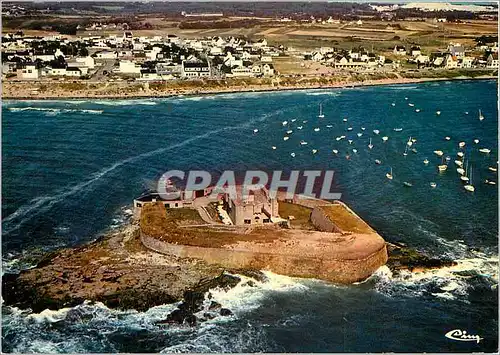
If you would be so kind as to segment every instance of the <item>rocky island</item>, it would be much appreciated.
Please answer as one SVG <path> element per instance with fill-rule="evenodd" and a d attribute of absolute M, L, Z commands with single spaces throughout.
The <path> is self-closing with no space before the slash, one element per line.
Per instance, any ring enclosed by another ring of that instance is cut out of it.
<path fill-rule="evenodd" d="M 386 262 L 394 270 L 407 269 L 414 270 L 451 265 L 451 261 L 446 262 L 430 259 L 408 248 L 387 244 L 382 238 L 343 203 L 326 203 L 322 201 L 308 201 L 302 205 L 281 201 L 280 213 L 284 216 L 292 211 L 296 216 L 286 225 L 256 226 L 231 228 L 221 223 L 206 223 L 196 210 L 191 208 L 165 209 L 162 203 L 154 202 L 143 205 L 140 218 L 119 230 L 81 247 L 56 251 L 47 255 L 33 268 L 20 273 L 4 275 L 2 293 L 5 304 L 38 312 L 75 306 L 86 301 L 101 302 L 111 308 L 144 310 L 162 304 L 182 301 L 164 322 L 196 324 L 198 318 L 193 314 L 203 310 L 203 300 L 211 295 L 208 290 L 219 287 L 228 289 L 243 281 L 236 275 L 244 275 L 263 283 L 267 279 L 260 269 L 291 276 L 316 278 L 337 283 L 351 283 L 365 279 Z M 230 311 L 212 301 L 201 317 L 207 319 L 217 315 L 231 315 Z M 387 248 L 391 253 L 388 260 Z M 252 281 L 246 281 L 251 287 Z"/>

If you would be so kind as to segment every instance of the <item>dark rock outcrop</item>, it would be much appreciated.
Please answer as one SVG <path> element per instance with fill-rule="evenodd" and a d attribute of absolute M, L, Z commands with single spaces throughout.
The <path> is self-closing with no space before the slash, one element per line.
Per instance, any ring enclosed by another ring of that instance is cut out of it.
<path fill-rule="evenodd" d="M 418 271 L 422 271 L 428 269 L 435 269 L 437 268 L 453 266 L 457 264 L 456 262 L 450 259 L 438 259 L 429 257 L 423 253 L 411 248 L 402 245 L 402 243 L 397 245 L 388 243 L 387 246 L 389 257 L 387 264 L 386 264 L 392 272 L 397 272 L 401 270 Z"/>

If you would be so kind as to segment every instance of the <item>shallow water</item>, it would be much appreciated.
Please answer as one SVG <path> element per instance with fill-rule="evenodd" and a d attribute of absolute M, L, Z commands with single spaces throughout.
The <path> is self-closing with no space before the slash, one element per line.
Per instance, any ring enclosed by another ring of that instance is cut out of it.
<path fill-rule="evenodd" d="M 272 282 L 255 288 L 241 287 L 219 296 L 223 305 L 235 310 L 235 317 L 215 319 L 195 329 L 154 327 L 153 321 L 164 317 L 172 306 L 158 307 L 145 313 L 112 311 L 98 305 L 86 305 L 48 317 L 3 307 L 3 351 L 81 352 L 212 351 L 494 351 L 497 347 L 497 272 L 498 198 L 496 186 L 484 184 L 484 179 L 496 180 L 496 175 L 486 169 L 498 162 L 496 80 L 428 83 L 345 89 L 233 94 L 146 100 L 9 101 L 3 103 L 3 170 L 2 239 L 4 270 L 14 271 L 29 265 L 30 255 L 95 239 L 98 234 L 125 222 L 131 201 L 168 169 L 205 169 L 211 171 L 257 169 L 334 169 L 336 187 L 344 200 L 388 241 L 400 241 L 437 257 L 446 256 L 460 260 L 459 266 L 421 275 L 393 276 L 383 267 L 373 278 L 359 285 L 337 287 L 313 280 L 298 280 L 272 275 Z M 453 165 L 460 141 L 466 141 L 465 152 L 473 167 L 474 194 L 464 190 Z M 479 344 L 451 341 L 443 335 L 456 327 L 485 338 Z M 441 159 L 432 153 L 439 148 L 452 158 L 447 172 L 441 175 L 436 171 Z M 402 154 L 409 136 L 416 138 L 417 153 Z M 320 101 L 326 118 L 316 118 Z M 282 139 L 288 129 L 294 130 L 287 142 Z M 394 181 L 384 177 L 392 166 Z M 485 114 L 485 121 L 478 121 L 478 108 Z M 484 147 L 492 149 L 489 155 L 477 151 Z M 403 180 L 413 183 L 413 188 L 403 187 Z M 464 270 L 469 271 L 466 278 L 456 273 Z M 372 150 L 367 147 L 370 136 L 374 146 Z M 339 135 L 347 135 L 345 140 L 335 141 Z M 428 185 L 431 181 L 438 183 L 434 190 Z M 390 136 L 385 144 L 381 136 Z M 331 149 L 339 149 L 338 157 Z"/>

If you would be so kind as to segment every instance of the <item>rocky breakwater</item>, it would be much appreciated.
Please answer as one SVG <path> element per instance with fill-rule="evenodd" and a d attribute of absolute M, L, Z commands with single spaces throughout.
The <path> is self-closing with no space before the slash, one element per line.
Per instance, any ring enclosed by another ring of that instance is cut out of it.
<path fill-rule="evenodd" d="M 145 246 L 155 251 L 180 258 L 195 258 L 216 265 L 220 265 L 227 268 L 268 270 L 279 274 L 296 277 L 316 278 L 337 283 L 348 284 L 366 279 L 388 260 L 386 243 L 379 235 L 343 204 L 331 204 L 333 210 L 332 215 L 344 222 L 341 226 L 342 232 L 330 232 L 289 229 L 284 229 L 274 226 L 245 229 L 237 228 L 233 230 L 212 228 L 213 226 L 190 228 L 179 228 L 175 219 L 169 217 L 161 206 L 152 204 L 144 207 L 141 216 L 141 240 Z M 322 225 L 318 224 L 320 230 Z"/>
<path fill-rule="evenodd" d="M 2 279 L 2 297 L 5 305 L 28 309 L 38 313 L 46 309 L 54 310 L 78 305 L 86 301 L 102 302 L 110 308 L 144 310 L 154 306 L 182 301 L 179 306 L 182 312 L 176 312 L 168 318 L 167 322 L 196 324 L 196 317 L 193 313 L 198 312 L 199 304 L 212 288 L 231 288 L 240 282 L 240 278 L 229 273 L 241 273 L 254 278 L 264 277 L 261 273 L 238 270 L 228 270 L 218 265 L 210 265 L 200 260 L 158 254 L 144 247 L 139 240 L 139 229 L 137 225 L 130 225 L 92 243 L 75 248 L 56 251 L 45 256 L 34 268 L 25 270 L 18 274 L 5 274 Z M 210 316 L 230 314 L 230 310 L 213 309 L 206 312 Z"/>

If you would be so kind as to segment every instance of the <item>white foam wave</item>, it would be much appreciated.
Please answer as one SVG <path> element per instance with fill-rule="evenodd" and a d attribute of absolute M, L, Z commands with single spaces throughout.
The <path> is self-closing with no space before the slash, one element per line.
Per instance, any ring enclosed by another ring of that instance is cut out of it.
<path fill-rule="evenodd" d="M 242 280 L 237 286 L 227 291 L 220 289 L 211 290 L 212 299 L 219 303 L 224 307 L 228 308 L 233 311 L 236 315 L 253 310 L 259 307 L 263 298 L 272 292 L 306 292 L 309 288 L 298 279 L 293 278 L 276 274 L 269 271 L 262 271 L 268 280 L 264 282 L 260 282 L 242 275 L 238 275 Z M 249 286 L 249 282 L 253 282 L 253 286 Z M 204 301 L 210 303 L 208 298 Z"/>
<path fill-rule="evenodd" d="M 277 110 L 271 113 L 265 114 L 258 118 L 239 125 L 225 127 L 207 132 L 187 139 L 178 143 L 134 156 L 119 161 L 108 167 L 107 167 L 96 173 L 88 180 L 78 183 L 71 187 L 57 191 L 54 195 L 37 197 L 26 204 L 20 207 L 14 212 L 2 220 L 4 235 L 9 233 L 17 229 L 23 224 L 30 220 L 41 213 L 48 211 L 53 206 L 69 197 L 81 192 L 108 174 L 125 165 L 172 150 L 183 147 L 196 141 L 227 131 L 242 129 L 252 127 L 255 123 L 262 122 L 275 115 L 281 114 L 284 110 Z M 10 226 L 8 225 L 17 220 L 18 222 L 14 225 Z"/>
<path fill-rule="evenodd" d="M 150 106 L 157 105 L 157 100 L 153 99 L 134 99 L 114 100 L 97 99 L 87 101 L 96 104 L 110 106 L 130 106 L 143 105 Z"/>
<path fill-rule="evenodd" d="M 424 294 L 429 285 L 437 286 L 442 292 L 432 292 L 431 294 L 436 297 L 451 299 L 462 298 L 467 295 L 470 286 L 469 279 L 476 276 L 481 276 L 492 286 L 498 284 L 498 257 L 489 257 L 479 254 L 475 257 L 456 260 L 457 265 L 435 269 L 431 269 L 421 272 L 412 272 L 405 270 L 399 271 L 395 276 L 387 266 L 383 266 L 376 271 L 368 280 L 377 280 L 375 288 L 381 292 L 389 295 L 396 294 L 411 294 L 419 296 Z"/>
<path fill-rule="evenodd" d="M 332 91 L 314 91 L 312 92 L 306 92 L 306 95 L 309 96 L 322 96 L 326 95 L 327 96 L 332 96 L 337 97 L 341 95 L 341 93 L 340 92 Z"/>
<path fill-rule="evenodd" d="M 103 110 L 81 109 L 72 109 L 56 108 L 34 107 L 8 107 L 9 111 L 14 112 L 35 111 L 39 111 L 44 112 L 48 115 L 55 115 L 63 113 L 79 113 L 98 114 L 102 114 Z"/>

